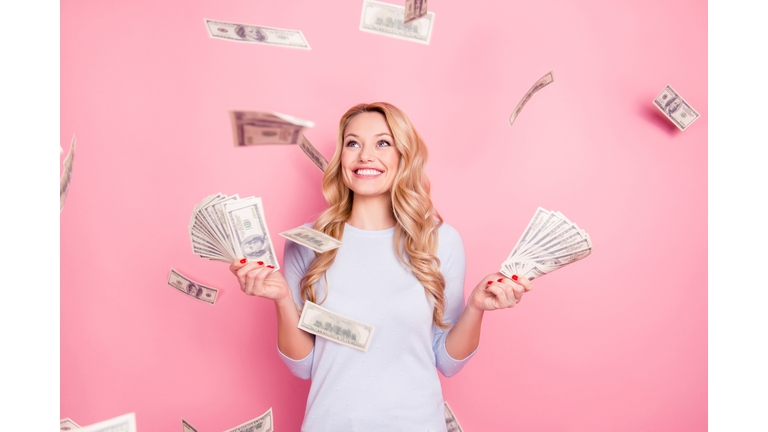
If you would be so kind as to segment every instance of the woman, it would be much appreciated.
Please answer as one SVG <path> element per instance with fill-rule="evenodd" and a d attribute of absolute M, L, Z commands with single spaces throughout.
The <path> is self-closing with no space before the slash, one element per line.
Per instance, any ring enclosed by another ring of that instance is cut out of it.
<path fill-rule="evenodd" d="M 323 177 L 323 193 L 330 206 L 311 226 L 345 243 L 341 248 L 320 254 L 287 240 L 282 274 L 257 262 L 234 261 L 230 267 L 245 293 L 274 300 L 278 324 L 277 352 L 296 377 L 312 379 L 302 431 L 446 431 L 441 388 L 435 365 L 446 378 L 456 374 L 468 361 L 478 347 L 483 311 L 513 307 L 532 286 L 526 278 L 514 276 L 512 281 L 499 273 L 489 275 L 475 287 L 464 306 L 465 257 L 462 241 L 456 230 L 444 223 L 431 202 L 429 181 L 426 175 L 427 148 L 405 114 L 389 103 L 355 105 L 341 118 L 336 151 Z M 311 301 L 337 313 L 376 327 L 367 353 L 298 330 L 299 311 L 306 301 Z"/>

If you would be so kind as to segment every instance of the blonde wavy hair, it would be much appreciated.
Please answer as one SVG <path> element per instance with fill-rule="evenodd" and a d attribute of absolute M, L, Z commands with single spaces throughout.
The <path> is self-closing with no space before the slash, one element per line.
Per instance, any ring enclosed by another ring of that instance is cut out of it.
<path fill-rule="evenodd" d="M 437 256 L 438 229 L 444 221 L 433 206 L 430 195 L 431 186 L 425 171 L 428 157 L 427 147 L 405 113 L 393 105 L 382 101 L 368 104 L 359 104 L 349 109 L 340 120 L 335 154 L 324 174 L 322 182 L 322 191 L 329 206 L 318 218 L 314 224 L 315 229 L 337 239 L 342 239 L 344 227 L 351 214 L 354 194 L 343 181 L 341 162 L 345 130 L 351 119 L 362 113 L 375 112 L 383 114 L 393 135 L 394 146 L 400 154 L 400 162 L 391 191 L 392 210 L 397 221 L 394 236 L 394 245 L 397 256 L 404 265 L 409 268 L 424 287 L 426 295 L 434 306 L 433 323 L 440 328 L 450 327 L 443 322 L 445 280 L 439 269 L 440 261 Z M 337 249 L 317 254 L 312 264 L 300 283 L 302 300 L 316 302 L 315 285 L 335 260 Z M 328 286 L 323 303 L 327 298 L 330 290 Z"/>

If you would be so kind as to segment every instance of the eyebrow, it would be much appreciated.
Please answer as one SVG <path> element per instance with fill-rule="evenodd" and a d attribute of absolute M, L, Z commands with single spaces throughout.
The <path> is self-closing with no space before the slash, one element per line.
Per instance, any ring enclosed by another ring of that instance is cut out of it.
<path fill-rule="evenodd" d="M 382 136 L 384 135 L 392 137 L 390 134 L 385 132 L 386 133 L 380 133 L 373 136 L 377 137 Z M 359 136 L 355 134 L 350 133 L 346 135 L 345 134 L 345 139 L 350 136 L 358 138 L 360 138 Z"/>

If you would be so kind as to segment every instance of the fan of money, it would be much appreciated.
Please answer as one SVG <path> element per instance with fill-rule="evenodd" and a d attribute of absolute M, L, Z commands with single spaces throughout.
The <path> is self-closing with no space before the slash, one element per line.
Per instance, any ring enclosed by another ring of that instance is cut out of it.
<path fill-rule="evenodd" d="M 531 280 L 559 269 L 569 264 L 587 257 L 592 252 L 592 245 L 589 235 L 559 212 L 549 211 L 539 207 L 507 259 L 503 263 L 500 272 L 510 278 L 514 275 L 523 276 Z"/>
<path fill-rule="evenodd" d="M 207 197 L 199 204 L 195 206 L 188 229 L 193 252 L 203 258 L 230 263 L 235 260 L 245 258 L 249 261 L 263 261 L 265 266 L 271 265 L 277 270 L 279 266 L 266 223 L 261 198 L 251 197 L 240 199 L 237 195 L 229 196 L 219 193 Z"/>

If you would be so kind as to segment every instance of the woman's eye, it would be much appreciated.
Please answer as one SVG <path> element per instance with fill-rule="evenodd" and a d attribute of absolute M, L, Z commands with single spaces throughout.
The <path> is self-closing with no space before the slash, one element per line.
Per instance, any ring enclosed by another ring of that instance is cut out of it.
<path fill-rule="evenodd" d="M 359 146 L 359 144 L 358 143 L 354 141 L 351 141 L 347 143 L 346 146 L 349 147 Z"/>
<path fill-rule="evenodd" d="M 378 142 L 379 147 L 380 146 L 387 146 L 391 145 L 388 141 L 384 140 L 382 140 Z"/>

